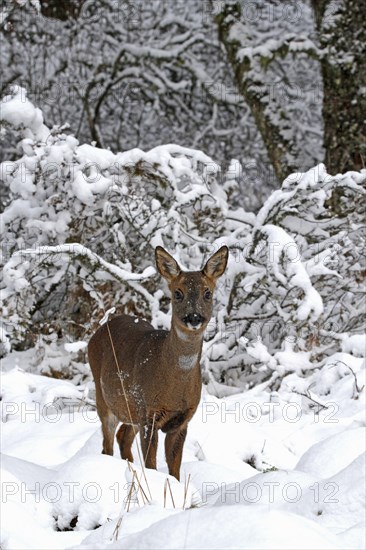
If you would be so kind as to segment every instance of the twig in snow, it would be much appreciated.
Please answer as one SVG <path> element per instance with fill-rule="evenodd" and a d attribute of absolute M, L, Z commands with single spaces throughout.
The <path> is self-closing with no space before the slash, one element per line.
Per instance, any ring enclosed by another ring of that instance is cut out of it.
<path fill-rule="evenodd" d="M 325 405 L 316 400 L 312 397 L 311 397 L 309 389 L 304 393 L 298 391 L 294 389 L 293 388 L 292 392 L 299 395 L 307 398 L 311 401 L 318 405 L 320 407 L 324 409 L 328 409 L 328 406 Z"/>
<path fill-rule="evenodd" d="M 358 399 L 358 398 L 360 394 L 363 390 L 365 386 L 365 385 L 359 388 L 358 383 L 357 376 L 353 369 L 347 364 L 343 361 L 339 360 L 336 360 L 334 364 L 331 365 L 331 367 L 337 366 L 338 362 L 342 364 L 350 370 L 354 378 L 354 388 L 353 392 L 352 399 Z"/>
<path fill-rule="evenodd" d="M 172 492 L 170 483 L 169 478 L 166 478 L 166 480 L 164 486 L 164 508 L 166 504 L 166 500 L 167 486 L 169 489 L 170 495 L 172 502 L 174 508 L 175 508 L 175 504 Z"/>
<path fill-rule="evenodd" d="M 120 515 L 117 522 L 113 532 L 112 534 L 111 541 L 116 541 L 118 540 L 119 532 L 120 527 L 123 519 L 123 515 L 124 514 Z"/>
<path fill-rule="evenodd" d="M 352 397 L 354 399 L 358 399 L 360 394 L 364 388 L 366 386 L 364 385 L 359 388 L 358 384 L 357 375 L 349 365 L 346 365 L 350 370 L 352 374 L 354 377 L 354 389 Z"/>
<path fill-rule="evenodd" d="M 188 477 L 188 479 L 185 479 L 184 493 L 183 510 L 185 509 L 185 505 L 188 491 L 190 480 L 191 474 L 189 474 Z"/>

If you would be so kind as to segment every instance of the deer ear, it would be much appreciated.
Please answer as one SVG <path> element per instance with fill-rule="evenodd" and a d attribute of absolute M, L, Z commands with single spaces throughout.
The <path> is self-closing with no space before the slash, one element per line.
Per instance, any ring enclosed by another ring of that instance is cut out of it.
<path fill-rule="evenodd" d="M 227 246 L 222 246 L 207 262 L 202 271 L 208 277 L 215 280 L 222 276 L 226 268 L 228 260 L 229 251 Z"/>
<path fill-rule="evenodd" d="M 156 265 L 159 272 L 169 282 L 176 277 L 181 273 L 181 269 L 176 261 L 165 249 L 160 246 L 155 248 L 155 255 Z"/>

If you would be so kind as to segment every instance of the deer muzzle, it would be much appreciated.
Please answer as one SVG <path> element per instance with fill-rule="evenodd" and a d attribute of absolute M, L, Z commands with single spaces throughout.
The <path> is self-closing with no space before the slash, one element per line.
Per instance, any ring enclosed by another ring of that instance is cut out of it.
<path fill-rule="evenodd" d="M 191 313 L 183 318 L 183 321 L 188 328 L 192 330 L 196 330 L 200 329 L 205 321 L 204 317 L 198 313 Z"/>

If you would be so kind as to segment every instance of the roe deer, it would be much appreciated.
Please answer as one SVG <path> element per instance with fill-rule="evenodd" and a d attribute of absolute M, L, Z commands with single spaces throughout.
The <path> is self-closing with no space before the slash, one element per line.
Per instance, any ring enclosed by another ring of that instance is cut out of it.
<path fill-rule="evenodd" d="M 116 316 L 99 328 L 90 340 L 88 348 L 89 361 L 95 382 L 97 411 L 102 425 L 104 454 L 112 455 L 115 431 L 118 423 L 123 422 L 117 433 L 121 457 L 133 461 L 131 449 L 135 434 L 140 431 L 142 453 L 146 467 L 156 469 L 156 459 L 159 428 L 166 433 L 165 451 L 169 474 L 179 479 L 183 448 L 188 424 L 199 404 L 201 392 L 201 379 L 200 362 L 204 331 L 212 315 L 213 295 L 217 280 L 225 271 L 228 258 L 228 248 L 224 245 L 208 260 L 202 271 L 183 272 L 173 257 L 159 245 L 154 251 L 158 271 L 167 280 L 172 296 L 172 321 L 170 330 L 156 330 L 149 322 L 127 315 Z"/>

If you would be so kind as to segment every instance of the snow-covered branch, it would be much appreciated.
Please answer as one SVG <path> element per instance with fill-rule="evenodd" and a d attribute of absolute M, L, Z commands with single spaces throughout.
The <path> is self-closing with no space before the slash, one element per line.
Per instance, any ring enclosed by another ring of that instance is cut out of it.
<path fill-rule="evenodd" d="M 2 291 L 3 315 L 14 328 L 10 337 L 13 342 L 21 342 L 35 329 L 43 335 L 75 334 L 83 339 L 108 309 L 115 306 L 117 313 L 129 312 L 150 319 L 156 327 L 169 327 L 169 305 L 153 266 L 154 248 L 158 245 L 166 247 L 186 269 L 199 270 L 205 257 L 224 243 L 230 247 L 231 256 L 226 277 L 216 292 L 218 315 L 213 322 L 205 344 L 211 378 L 239 386 L 260 382 L 276 388 L 296 363 L 299 376 L 306 376 L 312 355 L 317 361 L 344 346 L 349 334 L 357 334 L 363 329 L 358 307 L 363 293 L 365 242 L 362 232 L 365 173 L 355 171 L 332 177 L 321 164 L 304 173 L 297 172 L 286 178 L 281 188 L 271 195 L 257 214 L 229 207 L 228 196 L 239 189 L 237 182 L 242 170 L 241 163 L 233 160 L 226 174 L 205 152 L 170 143 L 145 151 L 137 148 L 119 153 L 80 143 L 72 136 L 50 130 L 44 125 L 42 114 L 27 98 L 24 90 L 16 89 L 7 97 L 5 115 L 28 138 L 21 140 L 22 155 L 14 162 L 5 161 L 0 168 L 11 198 L 0 218 L 4 228 L 4 247 Z M 45 143 L 39 140 L 43 132 L 48 135 Z M 250 344 L 241 348 L 244 337 Z"/>
<path fill-rule="evenodd" d="M 22 255 L 43 256 L 58 256 L 61 254 L 65 254 L 81 261 L 81 262 L 85 261 L 89 264 L 100 266 L 108 273 L 121 282 L 137 281 L 146 279 L 154 275 L 156 272 L 155 268 L 151 266 L 146 268 L 142 273 L 133 273 L 116 265 L 106 261 L 90 249 L 79 243 L 68 243 L 55 246 L 44 246 L 33 249 L 26 249 L 18 253 Z"/>
<path fill-rule="evenodd" d="M 270 62 L 274 60 L 277 56 L 283 58 L 289 54 L 305 53 L 315 58 L 320 59 L 322 54 L 313 41 L 306 36 L 301 36 L 293 34 L 288 34 L 278 39 L 271 38 L 262 44 L 257 46 L 252 46 L 240 48 L 237 53 L 238 60 L 241 62 L 245 61 L 250 63 L 257 59 L 262 67 L 266 68 Z M 238 33 L 236 29 L 233 29 L 230 36 L 236 37 Z"/>

